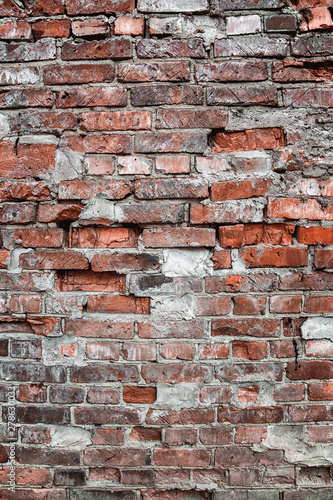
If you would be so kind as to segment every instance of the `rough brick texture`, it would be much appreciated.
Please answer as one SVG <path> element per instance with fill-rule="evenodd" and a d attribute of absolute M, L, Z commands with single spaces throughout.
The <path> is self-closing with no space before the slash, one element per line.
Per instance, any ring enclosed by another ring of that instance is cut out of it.
<path fill-rule="evenodd" d="M 0 399 L 3 404 L 0 425 L 0 500 L 333 500 L 333 148 L 333 0 L 1 0 L 0 11 Z M 15 462 L 15 489 L 10 488 L 11 468 Z"/>

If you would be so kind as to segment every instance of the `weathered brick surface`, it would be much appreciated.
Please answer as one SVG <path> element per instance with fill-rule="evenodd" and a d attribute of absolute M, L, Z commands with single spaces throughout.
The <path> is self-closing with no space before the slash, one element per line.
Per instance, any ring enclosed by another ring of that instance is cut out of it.
<path fill-rule="evenodd" d="M 0 344 L 0 400 L 3 404 L 0 428 L 0 500 L 22 500 L 328 500 L 332 498 L 333 386 L 333 246 L 332 169 L 333 43 L 332 0 L 3 0 L 0 4 Z M 11 420 L 15 406 L 15 492 L 9 488 L 12 449 L 7 422 Z M 8 388 L 15 394 L 15 403 L 8 403 Z"/>

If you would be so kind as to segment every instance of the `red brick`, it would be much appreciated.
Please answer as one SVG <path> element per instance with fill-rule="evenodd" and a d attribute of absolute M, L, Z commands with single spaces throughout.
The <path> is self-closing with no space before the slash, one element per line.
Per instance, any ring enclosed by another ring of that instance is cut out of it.
<path fill-rule="evenodd" d="M 203 383 L 210 382 L 213 377 L 213 370 L 211 365 L 186 364 L 180 363 L 169 364 L 149 365 L 142 365 L 141 372 L 142 372 L 142 376 L 147 383 L 194 383 L 199 382 Z"/>
<path fill-rule="evenodd" d="M 188 40 L 174 39 L 161 39 L 163 40 L 148 39 L 140 40 L 137 45 L 136 49 L 137 55 L 140 58 L 148 59 L 161 58 L 206 58 L 207 54 L 203 45 L 203 41 L 198 38 L 191 44 Z"/>
<path fill-rule="evenodd" d="M 21 40 L 30 41 L 32 34 L 31 27 L 29 23 L 24 21 L 8 21 L 1 24 L 0 29 L 0 39 L 3 40 L 14 41 L 12 40 L 19 41 L 23 41 Z"/>
<path fill-rule="evenodd" d="M 265 314 L 266 298 L 261 297 L 259 298 L 251 296 L 247 297 L 233 297 L 234 306 L 233 313 L 236 315 L 248 315 Z"/>
<path fill-rule="evenodd" d="M 176 85 L 178 86 L 170 85 L 159 85 L 157 86 L 145 86 L 135 87 L 131 89 L 131 101 L 134 106 L 146 106 L 169 105 L 177 105 L 181 104 L 188 105 L 199 105 L 204 103 L 204 89 L 198 85 L 184 86 Z"/>
<path fill-rule="evenodd" d="M 201 344 L 199 347 L 199 358 L 202 359 L 220 359 L 227 358 L 229 353 L 229 344 L 227 343 L 213 343 L 209 344 Z"/>
<path fill-rule="evenodd" d="M 99 180 L 83 180 L 63 181 L 59 183 L 59 192 L 58 196 L 59 200 L 86 199 L 93 197 L 100 194 L 106 195 L 108 198 L 115 199 L 121 199 L 131 194 L 132 190 L 131 183 L 126 181 L 108 180 L 103 179 Z"/>
<path fill-rule="evenodd" d="M 128 153 L 130 146 L 130 136 L 126 135 L 113 135 L 115 134 L 103 135 L 96 134 L 92 135 L 67 135 L 66 140 L 69 148 L 82 153 L 98 153 L 105 154 L 109 153 L 120 154 Z"/>
<path fill-rule="evenodd" d="M 136 18 L 122 17 L 118 17 L 114 23 L 114 31 L 115 35 L 131 35 L 135 36 L 144 34 L 144 18 Z"/>
<path fill-rule="evenodd" d="M 211 147 L 213 153 L 257 150 L 272 149 L 280 147 L 284 145 L 284 137 L 282 128 L 264 128 L 262 129 L 257 129 L 247 130 L 240 132 L 230 132 L 226 133 L 220 132 L 211 137 Z"/>
<path fill-rule="evenodd" d="M 226 428 L 216 427 L 217 428 L 210 427 L 212 428 L 201 428 L 199 436 L 200 436 L 200 441 L 204 444 L 209 444 L 207 445 L 214 444 L 223 445 L 230 444 L 231 442 L 230 430 Z"/>
<path fill-rule="evenodd" d="M 130 313 L 137 314 L 150 314 L 150 298 L 138 298 L 133 296 L 115 295 L 91 295 L 88 297 L 87 310 L 89 312 L 124 314 Z"/>
<path fill-rule="evenodd" d="M 79 387 L 71 386 L 51 386 L 49 394 L 51 403 L 55 403 L 59 404 L 70 403 L 70 404 L 77 403 L 83 403 L 85 394 L 83 388 Z"/>
<path fill-rule="evenodd" d="M 333 22 L 332 18 L 331 13 L 328 7 L 323 5 L 324 6 L 315 6 L 317 7 L 307 9 L 302 11 L 303 19 L 301 25 L 299 26 L 300 31 L 308 31 L 322 29 L 328 29 L 333 27 Z"/>
<path fill-rule="evenodd" d="M 216 319 L 212 321 L 212 336 L 243 336 L 245 335 L 257 337 L 278 337 L 280 332 L 280 324 L 279 320 L 271 319 L 254 319 L 248 318 L 246 319 Z"/>
<path fill-rule="evenodd" d="M 228 119 L 228 114 L 223 110 L 208 109 L 200 110 L 185 109 L 177 110 L 161 109 L 157 111 L 156 124 L 156 129 L 162 128 L 166 129 L 183 128 L 223 128 L 226 126 Z"/>
<path fill-rule="evenodd" d="M 129 228 L 125 228 L 89 227 L 84 227 L 78 228 L 72 227 L 70 234 L 70 246 L 78 248 L 121 248 L 136 247 L 139 235 L 137 230 Z"/>
<path fill-rule="evenodd" d="M 142 500 L 182 500 L 186 498 L 193 500 L 207 500 L 208 497 L 206 492 L 197 491 L 193 490 L 186 490 L 186 492 L 179 490 L 174 490 L 172 489 L 167 491 L 159 490 L 153 490 L 150 489 L 146 490 L 142 490 Z M 173 472 L 173 477 L 177 478 L 177 483 L 178 481 L 181 488 L 184 481 L 188 482 L 188 477 L 183 474 L 179 474 L 179 472 Z M 174 480 L 171 480 L 168 482 L 174 484 Z M 159 472 L 159 477 L 161 476 L 161 472 Z M 162 477 L 166 477 L 165 473 Z M 170 471 L 165 470 L 166 473 Z"/>
<path fill-rule="evenodd" d="M 235 443 L 242 444 L 259 444 L 265 439 L 267 435 L 267 431 L 266 427 L 261 427 L 257 426 L 253 427 L 249 426 L 244 427 L 240 426 L 241 427 L 236 427 L 235 439 Z"/>
<path fill-rule="evenodd" d="M 207 325 L 205 321 L 198 320 L 196 321 L 172 321 L 168 322 L 164 321 L 144 322 L 138 322 L 138 333 L 140 338 L 205 338 Z"/>
<path fill-rule="evenodd" d="M 205 279 L 206 289 L 206 293 L 235 292 L 269 292 L 277 289 L 277 282 L 276 277 L 272 274 L 267 274 L 257 273 L 259 274 L 247 275 L 230 275 L 226 277 L 208 277 Z"/>
<path fill-rule="evenodd" d="M 14 181 L 16 182 L 7 181 L 9 182 L 2 182 L 0 188 L 0 201 L 39 201 L 48 200 L 51 198 L 50 193 L 50 189 L 45 182 L 36 182 L 32 181 L 24 182 Z"/>
<path fill-rule="evenodd" d="M 23 17 L 32 16 L 51 15 L 64 14 L 65 10 L 61 0 L 37 0 L 33 5 L 29 6 L 20 7 L 15 3 L 11 1 L 4 2 L 4 4 L 1 8 L 1 16 L 14 16 Z"/>
<path fill-rule="evenodd" d="M 200 316 L 212 316 L 228 314 L 230 309 L 231 301 L 229 297 L 197 297 L 197 314 Z"/>
<path fill-rule="evenodd" d="M 147 175 L 151 174 L 153 162 L 152 159 L 136 156 L 132 156 L 130 157 L 118 157 L 118 171 L 119 175 Z"/>
<path fill-rule="evenodd" d="M 207 146 L 207 135 L 198 133 L 197 134 L 183 133 L 160 133 L 162 132 L 154 134 L 143 134 L 135 136 L 135 142 L 134 151 L 140 153 L 162 153 L 169 152 L 180 153 L 184 152 L 189 153 L 197 153 L 204 152 Z"/>
<path fill-rule="evenodd" d="M 6 269 L 8 266 L 9 262 L 10 252 L 7 250 L 0 249 L 0 269 Z"/>
<path fill-rule="evenodd" d="M 303 384 L 280 384 L 275 387 L 273 394 L 274 399 L 278 402 L 296 401 L 300 401 L 304 400 L 304 388 Z"/>
<path fill-rule="evenodd" d="M 9 304 L 9 309 L 10 307 L 11 312 L 18 313 L 32 313 L 32 314 L 41 312 L 41 297 L 37 295 L 16 295 L 11 297 Z"/>
<path fill-rule="evenodd" d="M 84 41 L 79 43 L 65 42 L 62 46 L 61 56 L 63 60 L 89 60 L 112 59 L 116 60 L 121 59 L 127 59 L 131 57 L 132 48 L 130 39 L 116 39 L 112 39 L 101 41 Z"/>
<path fill-rule="evenodd" d="M 252 179 L 254 180 L 233 181 L 229 181 L 218 183 L 212 184 L 211 191 L 211 201 L 221 201 L 231 199 L 243 199 L 255 197 L 265 196 L 270 185 L 270 181 L 263 180 L 259 179 Z"/>
<path fill-rule="evenodd" d="M 92 359 L 105 360 L 103 359 L 119 360 L 119 348 L 118 344 L 104 343 L 86 343 L 86 352 L 87 358 Z"/>
<path fill-rule="evenodd" d="M 132 322 L 99 321 L 78 319 L 74 320 L 66 319 L 65 324 L 65 333 L 68 335 L 74 335 L 78 337 L 83 337 L 106 338 L 113 339 L 117 338 L 122 339 L 129 339 L 133 337 L 134 327 Z"/>
<path fill-rule="evenodd" d="M 319 361 L 315 360 L 314 361 L 306 360 L 299 360 L 297 364 L 293 361 L 287 363 L 286 373 L 287 377 L 291 380 L 297 380 L 320 379 L 328 379 L 332 378 L 333 370 L 333 362 L 326 360 Z"/>
<path fill-rule="evenodd" d="M 104 480 L 105 481 L 120 482 L 120 472 L 118 469 L 106 467 L 107 468 L 101 467 L 96 468 L 90 467 L 89 470 L 89 480 L 92 481 L 99 481 L 102 485 Z"/>
<path fill-rule="evenodd" d="M 174 446 L 191 445 L 196 444 L 197 437 L 197 433 L 196 429 L 186 428 L 167 428 L 165 434 L 165 444 L 168 446 Z"/>
<path fill-rule="evenodd" d="M 177 360 L 175 359 L 186 360 L 192 360 L 194 356 L 194 347 L 192 344 L 184 343 L 166 343 L 160 345 L 160 356 L 166 359 L 170 359 Z"/>
<path fill-rule="evenodd" d="M 293 341 L 294 340 L 279 340 L 271 342 L 271 356 L 274 358 L 294 358 L 296 355 L 296 351 L 300 350 L 301 351 L 302 349 L 297 340 Z"/>
<path fill-rule="evenodd" d="M 42 384 L 21 384 L 18 388 L 16 392 L 16 399 L 22 402 L 26 402 L 45 403 L 47 400 L 47 387 Z M 41 356 L 41 345 L 40 348 L 40 352 L 39 359 Z"/>
<path fill-rule="evenodd" d="M 133 427 L 133 428 L 129 437 L 129 441 L 161 441 L 161 430 L 157 428 L 153 427 L 152 428 L 146 427 Z"/>
<path fill-rule="evenodd" d="M 22 426 L 20 430 L 21 437 L 22 443 L 37 444 L 49 444 L 51 441 L 50 430 L 46 427 L 42 426 L 40 427 Z"/>
<path fill-rule="evenodd" d="M 66 0 L 66 7 L 68 15 L 87 15 L 103 13 L 107 14 L 118 13 L 127 13 L 132 14 L 134 7 L 134 0 L 102 0 L 97 3 L 93 0 Z"/>
<path fill-rule="evenodd" d="M 136 467 L 145 466 L 148 458 L 148 450 L 133 448 L 121 449 L 113 448 L 91 449 L 85 449 L 84 456 L 84 464 L 88 466 L 101 466 L 106 465 L 107 467 L 114 466 L 123 466 L 127 467 L 129 466 Z"/>
<path fill-rule="evenodd" d="M 296 228 L 296 237 L 298 242 L 302 244 L 312 245 L 316 245 L 320 244 L 325 245 L 333 245 L 333 227 L 311 226 L 301 226 Z"/>
<path fill-rule="evenodd" d="M 231 262 L 231 255 L 229 250 L 222 250 L 220 251 L 215 251 L 212 257 L 214 270 L 226 269 L 232 267 Z"/>
<path fill-rule="evenodd" d="M 241 256 L 248 267 L 252 268 L 255 267 L 299 267 L 306 266 L 308 262 L 307 257 L 307 249 L 299 247 L 295 247 L 273 246 L 258 245 L 247 247 L 241 251 Z"/>
<path fill-rule="evenodd" d="M 318 55 L 319 56 L 328 56 L 331 51 L 333 42 L 329 34 L 327 35 L 319 34 L 321 35 L 317 35 L 306 37 L 296 37 L 291 43 L 291 55 L 296 56 L 302 56 L 309 57 Z M 321 42 L 322 43 L 318 44 L 319 37 Z"/>
<path fill-rule="evenodd" d="M 137 198 L 142 199 L 188 198 L 203 198 L 208 197 L 208 185 L 200 179 L 193 178 L 195 179 L 169 179 L 139 180 L 135 181 L 135 194 Z"/>
<path fill-rule="evenodd" d="M 52 144 L 18 144 L 16 148 L 13 142 L 4 142 L 0 144 L 0 172 L 3 177 L 21 178 L 26 177 L 38 177 L 39 175 L 47 173 L 54 168 L 55 156 L 55 146 Z"/>
<path fill-rule="evenodd" d="M 118 81 L 123 82 L 169 82 L 189 81 L 190 77 L 190 64 L 184 61 L 168 61 L 168 62 L 140 63 L 142 62 L 134 63 L 120 63 L 118 67 Z"/>
<path fill-rule="evenodd" d="M 296 16 L 286 14 L 282 15 L 272 15 L 265 18 L 265 31 L 270 32 L 295 32 L 297 28 L 297 23 Z"/>
<path fill-rule="evenodd" d="M 10 126 L 12 131 L 37 131 L 41 130 L 46 131 L 51 131 L 59 129 L 64 130 L 72 130 L 76 129 L 77 120 L 75 114 L 70 111 L 48 111 L 41 113 L 38 112 L 34 113 L 30 113 L 23 116 L 19 115 L 15 116 L 10 119 Z"/>
<path fill-rule="evenodd" d="M 264 452 L 252 451 L 250 447 L 236 446 L 238 447 L 219 448 L 216 450 L 215 459 L 215 465 L 218 467 L 232 467 L 265 466 L 269 465 L 274 466 L 284 464 L 283 454 L 281 450 L 268 450 Z"/>
<path fill-rule="evenodd" d="M 87 157 L 87 162 L 88 172 L 87 170 L 88 175 L 99 175 L 97 176 L 106 175 L 112 175 L 115 169 L 114 166 L 114 160 L 113 158 L 94 156 L 96 157 Z"/>
<path fill-rule="evenodd" d="M 290 422 L 308 422 L 329 421 L 333 420 L 333 405 L 307 404 L 302 405 L 293 405 L 289 406 L 289 418 Z"/>
<path fill-rule="evenodd" d="M 53 222 L 57 223 L 67 221 L 76 221 L 79 217 L 83 206 L 79 204 L 72 204 L 68 203 L 64 204 L 57 204 L 52 203 L 48 204 L 39 204 L 38 215 L 38 221 L 46 223 Z"/>
<path fill-rule="evenodd" d="M 53 103 L 53 97 L 51 91 L 48 89 L 30 89 L 20 90 L 14 89 L 16 90 L 12 90 L 4 91 L 0 92 L 0 109 L 8 109 L 20 107 L 24 108 L 29 107 L 52 107 Z"/>
<path fill-rule="evenodd" d="M 80 129 L 87 131 L 101 131 L 138 130 L 147 130 L 151 129 L 151 113 L 147 111 L 120 111 L 118 112 L 87 112 L 80 115 Z"/>
<path fill-rule="evenodd" d="M 257 220 L 262 220 L 262 208 L 254 206 L 253 201 L 238 202 L 236 207 L 234 203 L 226 201 L 218 204 L 204 205 L 191 205 L 191 223 L 195 224 L 214 223 L 227 223 L 252 222 L 254 218 Z"/>
<path fill-rule="evenodd" d="M 245 81 L 259 81 L 266 80 L 268 77 L 266 62 L 260 61 L 251 62 L 245 61 L 235 61 L 227 62 L 223 61 L 221 62 L 206 64 L 196 64 L 195 71 L 195 77 L 197 82 L 222 82 Z"/>
<path fill-rule="evenodd" d="M 24 67 L 26 68 L 20 67 L 7 68 L 2 67 L 0 70 L 0 79 L 1 85 L 12 85 L 31 84 L 35 84 L 40 82 L 40 72 L 39 68 L 35 67 Z"/>
<path fill-rule="evenodd" d="M 77 383 L 106 382 L 116 382 L 120 381 L 125 383 L 138 382 L 139 378 L 138 367 L 131 365 L 108 364 L 94 363 L 89 363 L 89 365 L 82 367 L 71 367 L 71 381 Z M 121 422 L 121 417 L 126 417 L 126 408 L 118 408 L 116 412 L 115 408 L 110 408 L 110 414 L 103 415 L 104 408 L 93 408 L 91 413 L 89 407 L 82 407 L 77 409 L 76 416 L 76 423 L 83 423 L 89 421 L 92 423 L 105 423 L 124 424 L 125 420 Z M 139 424 L 139 412 L 133 410 L 128 416 L 131 424 Z M 107 420 L 114 416 L 111 423 Z M 88 419 L 91 415 L 91 420 Z"/>
<path fill-rule="evenodd" d="M 277 105 L 277 89 L 271 86 L 263 87 L 243 87 L 234 87 L 232 90 L 227 88 L 213 87 L 207 88 L 207 105 L 239 106 L 260 105 Z"/>
<path fill-rule="evenodd" d="M 32 28 L 35 39 L 38 40 L 45 37 L 60 38 L 68 38 L 70 34 L 71 23 L 69 19 L 64 19 L 60 20 L 49 20 L 45 21 L 43 20 L 32 23 Z"/>
<path fill-rule="evenodd" d="M 333 358 L 333 342 L 330 340 L 310 340 L 306 341 L 305 346 L 306 356 L 313 357 Z"/>
<path fill-rule="evenodd" d="M 101 254 L 95 254 L 91 261 L 92 270 L 99 272 L 102 271 L 114 271 L 118 272 L 137 271 L 155 270 L 159 268 L 159 261 L 158 256 L 148 254 L 118 253 L 103 253 Z"/>
<path fill-rule="evenodd" d="M 235 364 L 232 365 L 220 366 L 216 367 L 216 378 L 222 382 L 250 382 L 260 380 L 264 377 L 266 381 L 270 380 L 275 381 L 282 381 L 282 363 L 249 363 Z"/>
<path fill-rule="evenodd" d="M 133 361 L 156 361 L 156 346 L 152 344 L 144 343 L 139 343 L 123 343 L 122 353 L 123 359 Z"/>
<path fill-rule="evenodd" d="M 259 390 L 259 386 L 257 385 L 251 385 L 253 386 L 240 387 L 238 390 L 238 396 L 237 398 L 240 404 L 241 402 L 242 404 L 247 403 L 251 406 L 257 399 Z"/>
<path fill-rule="evenodd" d="M 152 470 L 122 470 L 122 481 L 124 485 L 136 485 L 150 487 L 154 487 L 156 482 L 156 472 Z"/>
<path fill-rule="evenodd" d="M 207 467 L 210 465 L 211 453 L 212 452 L 204 450 L 188 449 L 174 449 L 172 450 L 160 448 L 155 448 L 153 456 L 154 464 L 158 466 L 163 466 L 168 465 L 171 463 L 177 467 Z"/>
<path fill-rule="evenodd" d="M 80 20 L 76 20 L 72 21 L 71 25 L 74 36 L 81 37 L 93 37 L 97 36 L 106 35 L 110 32 L 107 24 L 104 19 L 96 19 L 92 18 L 90 19 Z"/>
<path fill-rule="evenodd" d="M 152 387 L 141 387 L 125 386 L 123 389 L 123 399 L 125 403 L 144 404 L 151 404 L 155 402 L 156 398 L 156 388 Z"/>
<path fill-rule="evenodd" d="M 113 274 L 108 272 L 96 273 L 92 271 L 67 271 L 63 272 L 57 273 L 55 281 L 55 290 L 60 292 L 65 291 L 85 291 L 114 292 L 125 293 L 126 289 L 126 281 L 125 276 Z"/>
<path fill-rule="evenodd" d="M 44 423 L 56 425 L 64 425 L 70 423 L 70 418 L 69 407 L 34 406 L 31 405 L 27 406 L 18 406 L 16 410 L 16 417 L 18 423 L 24 423 L 31 424 Z M 7 421 L 7 408 L 5 408 L 3 418 L 6 423 Z M 33 462 L 37 465 L 38 462 Z M 25 462 L 29 464 L 29 461 Z"/>
<path fill-rule="evenodd" d="M 44 67 L 44 81 L 45 85 L 79 84 L 88 83 L 111 82 L 113 81 L 115 73 L 113 66 L 106 64 L 78 64 L 74 65 L 53 65 Z"/>
<path fill-rule="evenodd" d="M 311 297 L 307 297 L 305 300 L 304 310 L 309 313 L 329 313 L 333 312 L 333 297 L 331 296 L 313 296 Z"/>
<path fill-rule="evenodd" d="M 285 89 L 282 91 L 283 97 L 283 102 L 286 107 L 292 106 L 297 107 L 313 106 L 324 107 L 332 107 L 333 93 L 332 89 L 310 89 L 309 87 L 305 93 L 303 89 L 294 89 Z"/>
<path fill-rule="evenodd" d="M 225 247 L 240 248 L 247 245 L 253 245 L 261 243 L 281 245 L 292 245 L 292 238 L 295 228 L 294 224 L 248 224 L 246 225 L 224 226 L 219 228 L 219 243 L 221 247 Z"/>
<path fill-rule="evenodd" d="M 78 88 L 74 90 L 68 89 L 65 91 L 56 91 L 56 105 L 58 108 L 79 107 L 111 106 L 125 106 L 127 99 L 127 90 L 113 87 L 95 87 L 91 88 Z"/>
<path fill-rule="evenodd" d="M 99 445 L 103 445 L 120 446 L 124 444 L 125 438 L 125 434 L 124 429 L 110 428 L 95 428 L 92 433 L 92 440 L 93 444 Z"/>
<path fill-rule="evenodd" d="M 51 335 L 51 336 L 55 335 L 59 335 L 61 331 L 61 318 L 49 317 L 33 317 L 31 316 L 27 318 L 28 323 L 32 329 L 33 332 L 37 335 L 41 335 L 46 336 Z"/>
<path fill-rule="evenodd" d="M 309 437 L 310 442 L 320 442 L 324 443 L 331 442 L 333 441 L 333 427 L 331 426 L 317 425 L 313 426 L 309 426 L 307 430 Z"/>
<path fill-rule="evenodd" d="M 48 60 L 56 58 L 56 45 L 55 40 L 49 39 L 44 40 L 39 40 L 32 44 L 27 42 L 4 44 L 2 47 L 2 52 L 0 58 L 2 62 L 20 62 L 41 61 Z"/>
<path fill-rule="evenodd" d="M 229 482 L 230 486 L 246 486 L 250 487 L 257 486 L 261 483 L 261 477 L 259 469 L 238 469 L 236 470 L 230 470 L 229 477 Z"/>
<path fill-rule="evenodd" d="M 22 254 L 20 257 L 20 265 L 25 269 L 88 269 L 89 266 L 88 259 L 81 254 L 72 250 L 62 249 L 64 250 L 56 250 L 34 251 Z"/>
<path fill-rule="evenodd" d="M 200 389 L 200 396 L 199 398 L 201 403 L 210 404 L 217 404 L 215 403 L 224 404 L 230 402 L 232 395 L 232 391 L 230 387 L 224 386 L 207 386 Z"/>
<path fill-rule="evenodd" d="M 279 295 L 275 296 L 270 296 L 270 312 L 280 314 L 297 313 L 301 311 L 302 300 L 301 296 L 285 295 Z"/>
<path fill-rule="evenodd" d="M 267 357 L 267 342 L 255 342 L 237 341 L 232 342 L 232 356 L 236 358 L 241 358 L 254 360 L 258 359 L 262 359 Z"/>
<path fill-rule="evenodd" d="M 276 61 L 273 62 L 272 71 L 273 71 L 272 78 L 275 81 L 284 82 L 288 83 L 289 82 L 318 81 L 333 81 L 333 66 L 324 60 L 319 60 L 308 62 L 307 60 L 289 59 L 290 60 Z"/>
<path fill-rule="evenodd" d="M 319 249 L 315 251 L 314 263 L 317 268 L 332 268 L 333 266 L 333 251 L 331 250 L 329 250 Z"/>
<path fill-rule="evenodd" d="M 331 382 L 325 382 L 321 383 L 309 383 L 308 386 L 308 390 L 309 400 L 333 400 L 333 383 Z"/>
<path fill-rule="evenodd" d="M 285 38 L 273 38 L 252 35 L 253 36 L 232 36 L 232 37 L 216 39 L 214 43 L 214 49 L 215 57 L 260 57 L 283 57 L 287 56 L 288 50 L 288 44 Z M 235 29 L 238 30 L 245 21 L 245 30 L 248 16 L 240 16 L 234 19 L 236 24 Z M 227 18 L 227 34 L 228 34 L 230 23 L 229 18 Z M 257 15 L 255 15 L 255 19 L 259 21 Z M 259 23 L 255 22 L 257 28 Z"/>
<path fill-rule="evenodd" d="M 163 174 L 178 174 L 183 173 L 185 174 L 190 173 L 190 158 L 187 156 L 158 156 L 156 159 L 156 171 Z"/>
<path fill-rule="evenodd" d="M 315 199 L 302 200 L 294 198 L 281 198 L 277 199 L 268 199 L 267 216 L 271 218 L 301 219 L 324 220 L 333 220 L 333 208 L 332 203 L 328 201 L 325 208 Z"/>
<path fill-rule="evenodd" d="M 22 228 L 24 229 L 8 230 L 2 231 L 3 245 L 9 247 L 15 243 L 17 246 L 28 247 L 39 247 L 54 248 L 63 246 L 65 234 L 63 229 L 51 228 L 28 228 L 30 229 Z"/>
<path fill-rule="evenodd" d="M 120 400 L 119 390 L 111 387 L 89 387 L 87 394 L 87 402 L 91 404 L 118 404 Z M 110 439 L 106 439 L 104 443 L 104 441 L 100 444 L 123 444 L 123 439 L 121 443 L 110 442 Z M 108 437 L 108 430 L 105 430 L 104 436 L 103 434 L 103 438 Z M 99 435 L 97 428 L 94 433 L 95 437 Z M 92 441 L 96 444 L 97 438 Z M 101 435 L 103 430 L 100 430 Z"/>
<path fill-rule="evenodd" d="M 20 204 L 3 204 L 0 208 L 0 224 L 6 224 L 10 225 L 17 224 L 28 224 L 34 222 L 36 217 L 35 208 L 32 204 Z"/>
<path fill-rule="evenodd" d="M 299 272 L 295 272 L 285 276 L 280 280 L 279 289 L 284 290 L 329 290 L 333 289 L 332 279 L 330 273 L 320 272 L 313 273 L 307 274 Z"/>

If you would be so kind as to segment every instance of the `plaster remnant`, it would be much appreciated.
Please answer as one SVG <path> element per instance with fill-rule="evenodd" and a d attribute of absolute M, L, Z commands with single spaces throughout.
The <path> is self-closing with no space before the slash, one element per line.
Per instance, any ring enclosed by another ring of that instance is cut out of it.
<path fill-rule="evenodd" d="M 51 428 L 50 436 L 51 434 L 51 442 L 49 446 L 55 448 L 65 448 L 68 450 L 73 450 L 80 451 L 84 450 L 87 446 L 92 444 L 89 431 L 79 427 L 71 427 L 55 426 Z"/>
<path fill-rule="evenodd" d="M 189 250 L 163 250 L 163 254 L 164 262 L 162 266 L 162 271 L 164 275 L 170 277 L 181 276 L 189 276 L 202 277 L 214 274 L 213 273 L 213 263 L 211 257 L 211 252 L 207 250 L 187 249 Z"/>
<path fill-rule="evenodd" d="M 168 409 L 187 408 L 194 408 L 199 406 L 199 397 L 200 385 L 193 383 L 182 383 L 180 384 L 157 384 L 157 398 L 154 407 L 161 407 L 165 408 L 167 401 Z"/>
<path fill-rule="evenodd" d="M 307 340 L 308 339 L 328 339 L 333 340 L 333 318 L 329 317 L 311 317 L 304 322 L 301 327 L 302 338 Z"/>

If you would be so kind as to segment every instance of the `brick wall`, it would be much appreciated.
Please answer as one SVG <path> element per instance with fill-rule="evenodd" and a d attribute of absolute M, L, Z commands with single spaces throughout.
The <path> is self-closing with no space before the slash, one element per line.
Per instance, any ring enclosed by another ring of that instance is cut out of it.
<path fill-rule="evenodd" d="M 0 173 L 1 177 L 0 330 L 2 422 L 0 426 L 0 500 L 333 500 L 330 466 L 333 462 L 333 266 L 332 145 L 333 63 L 333 0 L 210 0 L 128 0 L 4 0 L 0 2 Z M 8 388 L 15 387 L 15 426 L 16 490 L 9 491 L 10 454 Z"/>

